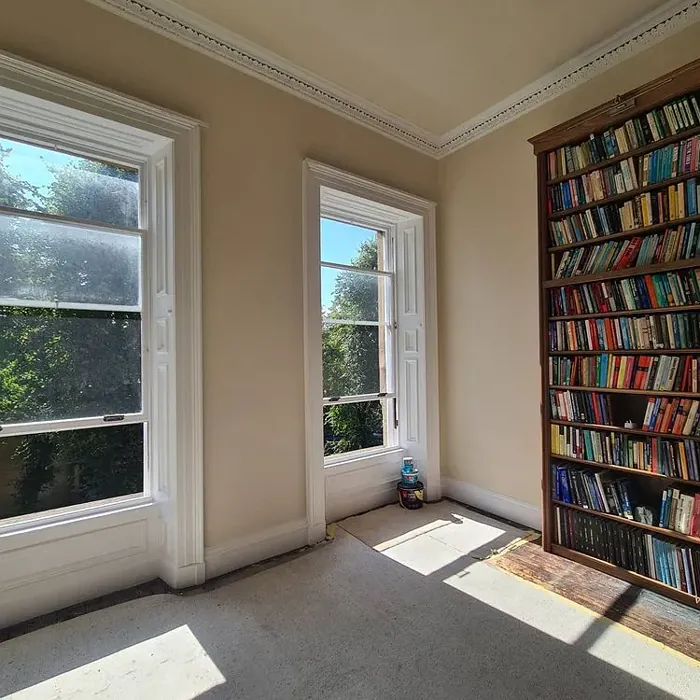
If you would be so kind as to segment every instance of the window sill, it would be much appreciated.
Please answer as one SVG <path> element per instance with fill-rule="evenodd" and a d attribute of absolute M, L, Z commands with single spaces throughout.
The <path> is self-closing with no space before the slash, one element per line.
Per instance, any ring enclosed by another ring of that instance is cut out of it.
<path fill-rule="evenodd" d="M 0 538 L 6 536 L 25 533 L 56 526 L 78 523 L 82 521 L 94 522 L 95 518 L 137 511 L 141 512 L 156 505 L 152 496 L 141 495 L 127 496 L 60 509 L 43 513 L 20 516 L 0 522 Z"/>
<path fill-rule="evenodd" d="M 330 476 L 342 473 L 360 470 L 390 464 L 397 464 L 397 475 L 400 468 L 401 459 L 405 452 L 404 448 L 400 447 L 390 447 L 386 448 L 374 449 L 353 453 L 349 455 L 340 455 L 336 457 L 328 458 L 324 463 L 324 470 L 326 475 Z"/>

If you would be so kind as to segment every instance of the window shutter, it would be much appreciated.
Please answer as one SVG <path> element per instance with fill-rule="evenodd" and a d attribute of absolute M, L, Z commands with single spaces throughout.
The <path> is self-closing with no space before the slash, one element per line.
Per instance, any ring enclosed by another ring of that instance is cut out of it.
<path fill-rule="evenodd" d="M 427 472 L 427 424 L 425 403 L 426 393 L 426 353 L 424 273 L 424 235 L 422 218 L 417 217 L 404 220 L 397 224 L 395 233 L 396 249 L 396 260 L 397 345 L 398 349 L 397 366 L 399 443 L 414 460 L 424 479 Z"/>

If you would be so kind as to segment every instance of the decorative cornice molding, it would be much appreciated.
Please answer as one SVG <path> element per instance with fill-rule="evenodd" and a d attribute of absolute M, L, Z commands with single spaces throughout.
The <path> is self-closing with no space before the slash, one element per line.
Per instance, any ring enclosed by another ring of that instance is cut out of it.
<path fill-rule="evenodd" d="M 102 7 L 235 68 L 435 158 L 442 158 L 531 111 L 700 20 L 700 0 L 672 0 L 634 23 L 452 130 L 442 135 L 432 133 L 379 107 L 308 71 L 179 5 L 171 0 L 87 0 L 93 4 Z"/>
<path fill-rule="evenodd" d="M 700 20 L 700 0 L 673 0 L 628 27 L 574 58 L 468 121 L 438 138 L 439 158 L 444 157 L 550 101 L 680 31 Z"/>

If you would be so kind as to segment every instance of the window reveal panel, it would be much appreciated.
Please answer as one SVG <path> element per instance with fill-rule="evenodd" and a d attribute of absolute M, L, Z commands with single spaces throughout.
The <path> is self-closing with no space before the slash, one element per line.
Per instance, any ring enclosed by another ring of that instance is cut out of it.
<path fill-rule="evenodd" d="M 144 424 L 130 425 L 58 432 L 0 438 L 0 519 L 33 513 L 143 492 L 144 468 Z"/>
<path fill-rule="evenodd" d="M 139 314 L 2 307 L 0 311 L 0 423 L 18 423 L 76 418 L 140 412 L 142 407 L 141 364 L 141 320 Z"/>

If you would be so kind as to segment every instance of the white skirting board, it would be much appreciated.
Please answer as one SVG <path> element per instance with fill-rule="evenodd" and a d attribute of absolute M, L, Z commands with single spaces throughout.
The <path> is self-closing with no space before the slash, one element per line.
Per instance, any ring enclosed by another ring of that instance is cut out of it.
<path fill-rule="evenodd" d="M 443 495 L 458 501 L 536 530 L 541 530 L 541 508 L 477 486 L 448 477 L 443 476 L 441 480 Z"/>
<path fill-rule="evenodd" d="M 268 530 L 239 538 L 227 544 L 205 548 L 206 576 L 208 580 L 255 563 L 289 552 L 307 545 L 309 537 L 308 529 L 306 520 L 297 520 Z"/>

